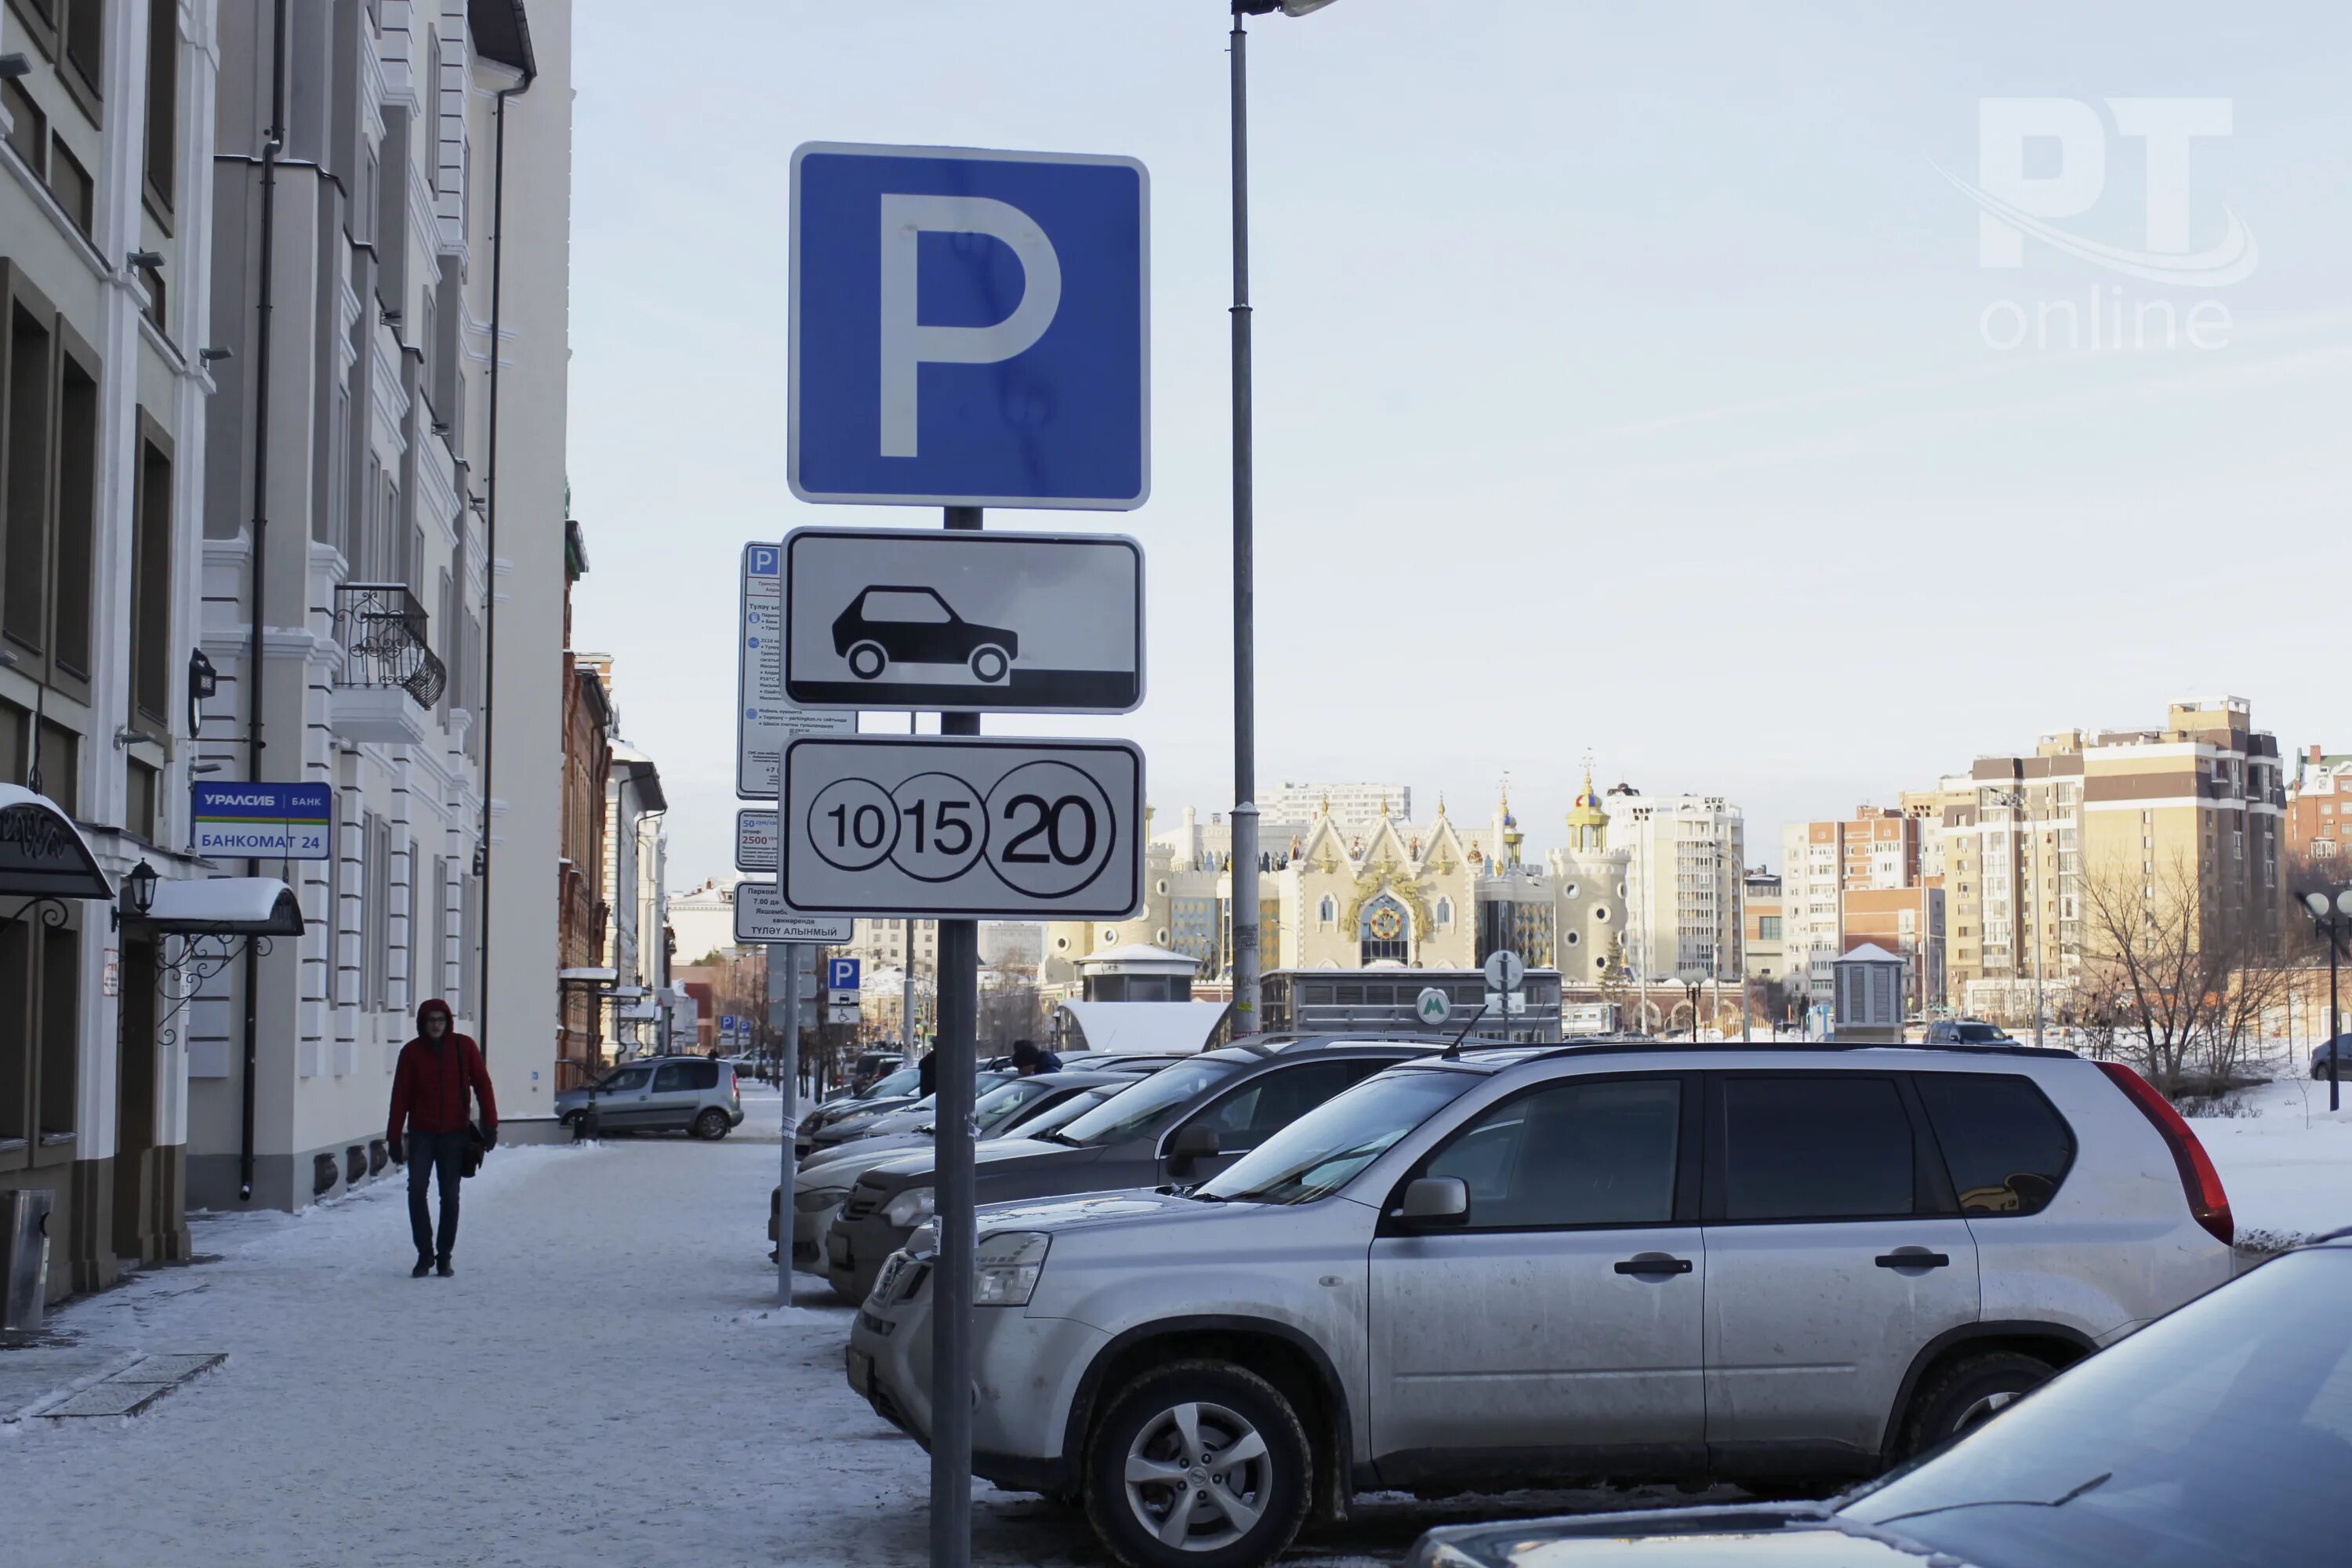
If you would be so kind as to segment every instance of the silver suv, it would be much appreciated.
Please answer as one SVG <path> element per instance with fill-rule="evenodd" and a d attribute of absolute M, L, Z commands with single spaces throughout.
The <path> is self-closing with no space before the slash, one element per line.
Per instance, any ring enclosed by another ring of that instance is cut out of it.
<path fill-rule="evenodd" d="M 983 1211 L 974 1323 L 973 1469 L 1000 1486 L 1081 1498 L 1104 1543 L 1129 1564 L 1263 1563 L 1314 1510 L 1338 1517 L 1354 1490 L 1718 1477 L 1771 1488 L 1870 1474 L 1969 1426 L 2063 1367 L 2230 1278 L 2233 1226 L 2219 1180 L 2185 1121 L 2130 1069 L 2038 1049 L 1698 1047 L 1621 1042 L 1471 1053 L 1397 1065 L 1312 1110 L 1201 1186 L 1041 1200 Z M 930 1423 L 929 1230 L 886 1264 L 852 1331 L 848 1380 L 887 1417 L 921 1438 Z"/>

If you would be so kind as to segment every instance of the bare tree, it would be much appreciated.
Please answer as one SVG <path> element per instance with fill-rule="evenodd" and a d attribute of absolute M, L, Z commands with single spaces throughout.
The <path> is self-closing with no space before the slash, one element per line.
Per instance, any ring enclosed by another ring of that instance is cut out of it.
<path fill-rule="evenodd" d="M 2084 960 L 2080 987 L 2082 1015 L 2094 1050 L 2132 1063 L 2168 1096 L 2221 1092 L 2237 1077 L 2263 1038 L 2265 1017 L 2284 994 L 2289 976 L 2276 952 L 2264 947 L 2248 922 L 2234 927 L 2225 922 L 2186 865 L 2178 861 L 2162 871 L 2136 877 L 2116 868 L 2084 879 Z"/>

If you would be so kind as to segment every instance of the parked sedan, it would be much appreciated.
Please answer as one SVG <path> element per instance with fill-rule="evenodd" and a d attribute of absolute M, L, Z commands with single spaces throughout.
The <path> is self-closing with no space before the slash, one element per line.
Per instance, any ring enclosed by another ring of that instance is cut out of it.
<path fill-rule="evenodd" d="M 1436 1051 L 1435 1042 L 1318 1038 L 1267 1044 L 1250 1042 L 1193 1056 L 1161 1070 L 1061 1128 L 1034 1138 L 1001 1139 L 975 1153 L 977 1203 L 1204 1180 L 1306 1112 L 1386 1066 Z M 825 1237 L 825 1272 L 838 1293 L 863 1301 L 886 1261 L 932 1212 L 935 1177 L 930 1159 L 919 1153 L 865 1173 Z"/>
<path fill-rule="evenodd" d="M 877 1105 L 830 1118 L 808 1138 L 804 1159 L 828 1149 L 887 1132 L 903 1131 L 929 1122 L 934 1097 L 927 1095 L 919 1099 Z M 977 1070 L 974 1094 L 983 1098 L 1016 1076 L 1009 1070 Z"/>
<path fill-rule="evenodd" d="M 2270 1262 L 2082 1363 L 1907 1467 L 1830 1503 L 1652 1510 L 1434 1530 L 1409 1559 L 1413 1568 L 1673 1568 L 1801 1563 L 1827 1568 L 2258 1568 L 2344 1561 L 2343 1498 L 2352 1494 L 2352 1341 L 2343 1333 L 2344 1303 L 2352 1298 L 2352 1231 Z"/>
<path fill-rule="evenodd" d="M 900 1109 L 920 1097 L 920 1075 L 919 1067 L 907 1067 L 877 1079 L 864 1087 L 832 1098 L 800 1120 L 795 1137 L 796 1156 L 804 1159 L 813 1149 L 814 1135 L 835 1121 L 877 1110 Z"/>
<path fill-rule="evenodd" d="M 2315 1079 L 2326 1079 L 2332 1065 L 2339 1078 L 2352 1079 L 2352 1035 L 2339 1035 L 2315 1047 L 2310 1057 L 2310 1076 Z"/>
<path fill-rule="evenodd" d="M 914 1127 L 818 1150 L 800 1164 L 794 1195 L 793 1257 L 796 1264 L 815 1264 L 826 1232 L 857 1179 L 867 1171 L 907 1156 L 929 1153 L 934 1136 L 927 1100 L 924 1110 L 895 1113 L 917 1119 Z M 976 1103 L 974 1114 L 980 1138 L 1033 1136 L 1067 1121 L 1135 1082 L 1139 1073 L 1104 1071 L 1043 1074 L 1002 1083 Z M 781 1186 L 772 1194 L 768 1239 L 776 1240 Z"/>

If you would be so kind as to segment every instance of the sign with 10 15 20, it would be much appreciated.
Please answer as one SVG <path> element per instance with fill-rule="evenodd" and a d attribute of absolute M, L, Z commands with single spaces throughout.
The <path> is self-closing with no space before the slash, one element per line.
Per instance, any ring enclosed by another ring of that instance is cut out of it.
<path fill-rule="evenodd" d="M 1066 742 L 950 737 L 794 740 L 785 748 L 780 817 L 783 837 L 783 902 L 797 911 L 919 918 L 1127 918 L 1142 901 L 1143 765 L 1140 749 L 1124 741 Z"/>

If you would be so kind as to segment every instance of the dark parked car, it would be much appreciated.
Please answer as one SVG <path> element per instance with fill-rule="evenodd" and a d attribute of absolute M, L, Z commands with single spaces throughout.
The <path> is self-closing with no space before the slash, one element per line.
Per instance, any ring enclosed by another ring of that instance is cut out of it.
<path fill-rule="evenodd" d="M 2344 1561 L 2343 1497 L 2352 1493 L 2352 1342 L 2343 1331 L 2344 1303 L 2352 1298 L 2352 1232 L 2342 1232 L 2268 1263 L 2084 1361 L 1890 1476 L 1828 1502 L 1665 1510 L 1442 1529 L 1424 1536 L 1409 1561 L 1414 1568 L 1674 1568 L 1800 1563 L 1837 1568 L 2255 1568 Z"/>
<path fill-rule="evenodd" d="M 2340 1035 L 2331 1039 L 2320 1042 L 2312 1051 L 2310 1060 L 2310 1076 L 2315 1079 L 2326 1079 L 2329 1075 L 2330 1065 L 2334 1065 L 2339 1078 L 2352 1079 L 2352 1035 Z"/>
<path fill-rule="evenodd" d="M 1979 1019 L 1937 1019 L 1928 1024 L 1924 1038 L 1924 1044 L 1940 1046 L 2010 1046 L 2018 1042 L 1998 1026 Z"/>
<path fill-rule="evenodd" d="M 854 676 L 862 680 L 877 679 L 891 662 L 938 665 L 966 664 L 978 680 L 992 684 L 1005 679 L 1019 648 L 1014 632 L 966 621 L 934 590 L 925 586 L 875 585 L 865 588 L 834 622 L 833 634 L 836 653 L 845 657 Z"/>
<path fill-rule="evenodd" d="M 981 1145 L 976 1153 L 976 1202 L 986 1204 L 1066 1194 L 1204 1181 L 1269 1135 L 1355 1083 L 1400 1060 L 1434 1051 L 1442 1042 L 1317 1037 L 1272 1045 L 1254 1041 L 1183 1058 L 1041 1138 L 1003 1138 Z M 934 1177 L 931 1156 L 917 1153 L 870 1170 L 859 1178 L 825 1237 L 825 1268 L 835 1291 L 863 1301 L 886 1261 L 932 1213 Z"/>

